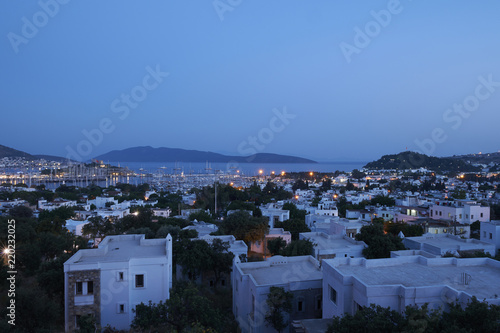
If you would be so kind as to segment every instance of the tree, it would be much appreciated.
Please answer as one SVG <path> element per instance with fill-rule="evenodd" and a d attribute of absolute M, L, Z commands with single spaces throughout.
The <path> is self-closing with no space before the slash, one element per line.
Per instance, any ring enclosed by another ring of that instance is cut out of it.
<path fill-rule="evenodd" d="M 372 205 L 376 205 L 378 204 L 384 206 L 394 206 L 395 204 L 395 199 L 388 196 L 380 195 L 378 195 L 373 198 L 372 199 L 370 203 Z"/>
<path fill-rule="evenodd" d="M 329 326 L 327 333 L 367 332 L 365 333 L 380 332 L 415 332 L 438 333 L 444 332 L 448 333 L 461 332 L 496 332 L 500 330 L 500 306 L 478 301 L 474 296 L 465 308 L 459 303 L 451 303 L 448 313 L 440 310 L 430 310 L 427 303 L 421 306 L 407 306 L 402 314 L 394 310 L 373 304 L 368 307 L 363 307 L 357 311 L 354 315 L 346 314 L 341 317 L 334 317 L 332 325 Z"/>
<path fill-rule="evenodd" d="M 194 280 L 204 272 L 212 272 L 214 276 L 214 286 L 216 287 L 224 275 L 230 275 L 232 268 L 232 262 L 234 257 L 233 253 L 229 252 L 229 242 L 224 242 L 220 239 L 215 238 L 210 245 L 204 240 L 191 240 L 185 239 L 181 240 L 180 250 L 177 254 L 177 261 L 186 271 L 191 273 L 192 280 Z"/>
<path fill-rule="evenodd" d="M 334 317 L 332 325 L 329 326 L 327 333 L 370 332 L 401 332 L 397 328 L 402 326 L 404 318 L 401 314 L 396 311 L 373 304 L 369 307 L 364 307 L 356 312 L 354 315 L 346 314 L 342 317 Z"/>
<path fill-rule="evenodd" d="M 470 225 L 470 230 L 471 236 L 470 236 L 471 238 L 480 239 L 480 222 L 479 220 L 474 222 Z"/>
<path fill-rule="evenodd" d="M 395 236 L 399 236 L 399 232 L 403 233 L 405 237 L 411 237 L 422 236 L 424 230 L 423 229 L 420 225 L 410 225 L 406 223 L 386 223 L 385 226 L 385 231 Z"/>
<path fill-rule="evenodd" d="M 19 205 L 14 207 L 9 210 L 9 215 L 15 218 L 30 218 L 33 216 L 33 212 L 29 207 L 21 206 L 23 205 Z"/>
<path fill-rule="evenodd" d="M 314 251 L 314 245 L 311 241 L 304 239 L 302 240 L 294 240 L 289 243 L 281 252 L 280 255 L 287 256 L 294 256 L 313 255 Z"/>
<path fill-rule="evenodd" d="M 196 286 L 191 283 L 176 283 L 172 289 L 170 297 L 166 302 L 167 310 L 167 320 L 168 324 L 179 332 L 184 329 L 192 327 L 193 324 L 198 323 L 206 327 L 214 329 L 219 332 L 223 330 L 224 321 L 221 314 L 213 303 L 207 298 L 201 295 Z"/>
<path fill-rule="evenodd" d="M 363 241 L 369 246 L 363 250 L 363 254 L 367 259 L 384 258 L 390 258 L 390 251 L 404 250 L 405 248 L 403 244 L 401 239 L 397 236 L 390 234 L 384 234 L 383 224 L 371 224 L 361 228 L 360 233 L 356 235 L 356 241 Z"/>
<path fill-rule="evenodd" d="M 279 237 L 275 238 L 274 238 L 267 241 L 267 248 L 271 254 L 276 255 L 280 254 L 283 248 L 286 247 L 286 241 L 283 240 L 283 238 Z"/>
<path fill-rule="evenodd" d="M 292 185 L 292 189 L 294 193 L 297 189 L 304 190 L 305 190 L 309 188 L 308 183 L 305 182 L 301 179 L 299 179 L 295 181 L 296 182 Z"/>
<path fill-rule="evenodd" d="M 298 240 L 299 238 L 299 234 L 305 232 L 310 232 L 310 228 L 306 225 L 305 221 L 300 219 L 295 218 L 293 219 L 288 220 L 281 222 L 275 222 L 275 228 L 282 228 L 287 231 L 291 231 L 290 232 L 292 236 L 292 240 Z"/>
<path fill-rule="evenodd" d="M 304 220 L 305 222 L 305 217 L 307 213 L 307 211 L 305 210 L 299 210 L 295 204 L 290 202 L 288 202 L 284 204 L 282 208 L 284 210 L 288 210 L 290 219 L 295 219 Z"/>
<path fill-rule="evenodd" d="M 354 169 L 351 173 L 352 178 L 354 178 L 358 180 L 359 181 L 361 180 L 359 179 L 366 177 L 366 174 L 365 173 L 358 170 L 359 169 Z"/>
<path fill-rule="evenodd" d="M 250 216 L 248 212 L 244 211 L 239 211 L 232 214 L 222 221 L 219 227 L 219 231 L 223 234 L 229 234 L 235 236 L 235 239 L 244 240 L 247 244 L 254 241 L 262 240 L 267 232 L 268 230 L 268 218 L 264 217 L 260 217 Z"/>
<path fill-rule="evenodd" d="M 272 286 L 268 295 L 266 302 L 268 306 L 268 310 L 265 316 L 266 325 L 271 326 L 279 332 L 280 332 L 288 326 L 288 323 L 283 314 L 283 312 L 290 313 L 292 308 L 292 304 L 293 294 L 290 292 L 286 292 L 283 287 L 276 287 Z"/>
<path fill-rule="evenodd" d="M 193 220 L 208 222 L 206 223 L 211 223 L 213 222 L 213 218 L 211 214 L 210 214 L 205 211 L 200 211 L 192 213 L 189 216 L 189 221 L 195 221 Z"/>

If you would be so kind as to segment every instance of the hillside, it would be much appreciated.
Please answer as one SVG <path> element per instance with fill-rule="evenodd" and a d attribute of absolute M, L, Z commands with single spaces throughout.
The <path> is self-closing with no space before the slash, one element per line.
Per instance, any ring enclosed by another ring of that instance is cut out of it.
<path fill-rule="evenodd" d="M 487 164 L 491 163 L 500 164 L 500 152 L 496 152 L 492 153 L 471 154 L 461 155 L 455 155 L 450 157 L 450 158 L 455 159 L 459 159 L 465 161 L 469 161 L 470 163 L 474 163 Z"/>
<path fill-rule="evenodd" d="M 35 157 L 25 152 L 21 151 L 8 147 L 1 145 L 0 146 L 0 158 L 9 157 L 13 158 L 18 157 L 23 157 L 27 159 L 32 159 Z"/>
<path fill-rule="evenodd" d="M 246 163 L 317 163 L 315 161 L 294 156 L 264 153 L 261 153 L 249 156 L 231 156 L 205 151 L 189 150 L 174 148 L 167 148 L 165 147 L 155 148 L 148 146 L 136 147 L 119 150 L 115 150 L 95 157 L 95 159 L 113 162 L 204 162 L 225 163 L 229 162 Z"/>
<path fill-rule="evenodd" d="M 480 171 L 480 169 L 469 164 L 460 159 L 445 157 L 439 157 L 429 156 L 415 152 L 407 151 L 398 154 L 386 155 L 382 156 L 379 160 L 371 162 L 363 167 L 367 169 L 380 170 L 386 169 L 385 170 L 391 169 L 400 170 L 424 168 L 438 172 L 442 172 L 446 171 L 451 172 L 473 172 Z"/>

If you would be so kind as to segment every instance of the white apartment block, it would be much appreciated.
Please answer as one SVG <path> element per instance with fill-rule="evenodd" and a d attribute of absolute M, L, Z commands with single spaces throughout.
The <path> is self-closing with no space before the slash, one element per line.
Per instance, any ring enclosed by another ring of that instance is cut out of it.
<path fill-rule="evenodd" d="M 376 304 L 402 313 L 407 305 L 421 306 L 427 302 L 432 310 L 440 307 L 446 311 L 449 304 L 456 301 L 465 306 L 473 296 L 492 304 L 500 304 L 500 287 L 498 283 L 500 279 L 500 262 L 487 258 L 458 259 L 454 258 L 428 258 L 421 256 L 402 256 L 396 258 L 384 259 L 344 258 L 327 259 L 323 261 L 323 318 L 330 318 L 334 316 L 341 316 L 347 313 L 353 315 L 360 307 Z"/>
<path fill-rule="evenodd" d="M 61 207 L 70 207 L 77 206 L 77 202 L 72 200 L 66 200 L 58 198 L 51 202 L 47 202 L 47 200 L 39 200 L 38 203 L 38 208 L 41 210 L 46 210 L 51 211 Z"/>
<path fill-rule="evenodd" d="M 271 327 L 267 326 L 264 318 L 268 309 L 266 302 L 270 287 L 274 286 L 283 288 L 293 293 L 292 308 L 290 315 L 286 315 L 286 320 L 290 323 L 295 320 L 321 318 L 322 300 L 322 281 L 323 275 L 318 261 L 311 256 L 286 257 L 274 256 L 265 261 L 241 263 L 239 260 L 235 261 L 232 286 L 233 286 L 233 312 L 243 333 L 272 333 L 276 331 Z M 289 326 L 282 332 L 289 332 Z"/>
<path fill-rule="evenodd" d="M 75 330 L 79 316 L 88 315 L 94 316 L 97 324 L 102 328 L 108 325 L 120 330 L 128 330 L 135 315 L 132 310 L 141 302 L 146 304 L 150 301 L 158 303 L 169 298 L 169 292 L 172 285 L 172 239 L 170 235 L 163 239 L 145 239 L 145 235 L 120 235 L 106 237 L 99 245 L 97 249 L 90 249 L 80 250 L 64 263 L 65 289 L 65 332 L 71 332 Z"/>
<path fill-rule="evenodd" d="M 347 236 L 337 235 L 328 235 L 322 232 L 308 232 L 299 234 L 299 239 L 303 239 L 311 241 L 314 245 L 314 257 L 318 260 L 329 259 L 337 257 L 362 257 L 362 251 L 367 245 L 361 241 L 355 241 Z"/>
<path fill-rule="evenodd" d="M 500 220 L 493 220 L 489 222 L 481 222 L 480 227 L 480 241 L 495 245 L 495 250 L 497 253 L 500 249 Z"/>
<path fill-rule="evenodd" d="M 430 206 L 429 211 L 429 217 L 436 219 L 455 220 L 460 223 L 470 224 L 476 221 L 485 222 L 490 220 L 490 207 L 482 206 L 474 201 L 467 201 L 463 200 L 454 202 L 442 201 Z"/>
<path fill-rule="evenodd" d="M 447 234 L 424 234 L 423 236 L 415 237 L 407 237 L 402 240 L 405 247 L 411 250 L 421 250 L 432 254 L 441 256 L 447 254 L 457 255 L 462 251 L 483 251 L 494 256 L 495 250 L 494 245 L 475 239 L 463 239 L 458 236 Z"/>

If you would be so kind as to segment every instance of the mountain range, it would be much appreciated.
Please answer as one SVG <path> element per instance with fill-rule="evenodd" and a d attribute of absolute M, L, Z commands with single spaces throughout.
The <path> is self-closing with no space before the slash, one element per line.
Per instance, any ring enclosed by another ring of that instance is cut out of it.
<path fill-rule="evenodd" d="M 226 163 L 230 162 L 241 163 L 318 163 L 312 160 L 294 156 L 266 153 L 259 153 L 247 156 L 231 156 L 207 151 L 189 150 L 174 148 L 165 148 L 167 147 L 154 148 L 147 145 L 142 147 L 136 147 L 120 150 L 116 150 L 94 157 L 98 160 L 114 162 L 203 162 Z"/>

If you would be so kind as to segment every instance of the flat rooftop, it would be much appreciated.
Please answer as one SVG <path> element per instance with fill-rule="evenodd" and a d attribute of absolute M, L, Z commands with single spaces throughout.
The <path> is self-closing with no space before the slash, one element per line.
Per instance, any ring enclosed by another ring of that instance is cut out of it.
<path fill-rule="evenodd" d="M 74 256 L 69 259 L 66 263 L 71 264 L 85 264 L 103 262 L 113 262 L 128 261 L 133 258 L 141 258 L 166 257 L 166 243 L 165 239 L 143 239 L 141 244 L 141 235 L 122 235 L 118 236 L 107 236 L 99 245 L 98 249 L 87 249 L 78 251 Z M 105 249 L 107 246 L 107 252 Z"/>
<path fill-rule="evenodd" d="M 300 233 L 305 237 L 311 241 L 316 244 L 315 248 L 322 250 L 334 249 L 347 248 L 345 247 L 361 246 L 343 238 L 328 238 L 326 234 L 322 233 L 308 232 L 306 233 Z"/>
<path fill-rule="evenodd" d="M 291 257 L 291 258 L 300 260 L 288 260 L 289 258 L 284 259 L 287 263 L 272 264 L 272 259 L 277 257 L 270 258 L 268 261 L 263 262 L 247 263 L 240 264 L 241 271 L 245 274 L 251 275 L 255 280 L 258 285 L 265 285 L 282 284 L 290 282 L 313 280 L 321 280 L 324 276 L 312 257 L 308 256 L 304 256 L 302 257 Z"/>
<path fill-rule="evenodd" d="M 482 258 L 469 266 L 453 264 L 453 261 L 458 262 L 469 260 L 469 264 L 471 259 L 462 259 L 440 258 L 438 259 L 429 259 L 433 261 L 431 266 L 421 262 L 415 262 L 399 264 L 375 265 L 345 265 L 333 266 L 344 275 L 354 276 L 366 285 L 402 285 L 406 287 L 417 287 L 447 285 L 457 290 L 463 291 L 480 299 L 485 299 L 495 298 L 494 295 L 500 295 L 500 265 L 496 266 L 485 264 L 486 260 Z M 463 272 L 471 276 L 469 284 L 465 285 L 461 283 L 461 278 Z M 444 263 L 440 265 L 433 264 L 436 260 L 440 260 Z"/>
<path fill-rule="evenodd" d="M 465 245 L 471 246 L 476 245 L 479 247 L 485 246 L 489 246 L 491 244 L 478 240 L 468 241 L 464 239 L 458 239 L 444 235 L 445 236 L 425 237 L 427 236 L 413 237 L 407 237 L 406 239 L 420 243 L 428 244 L 442 249 L 451 248 L 458 248 Z"/>

